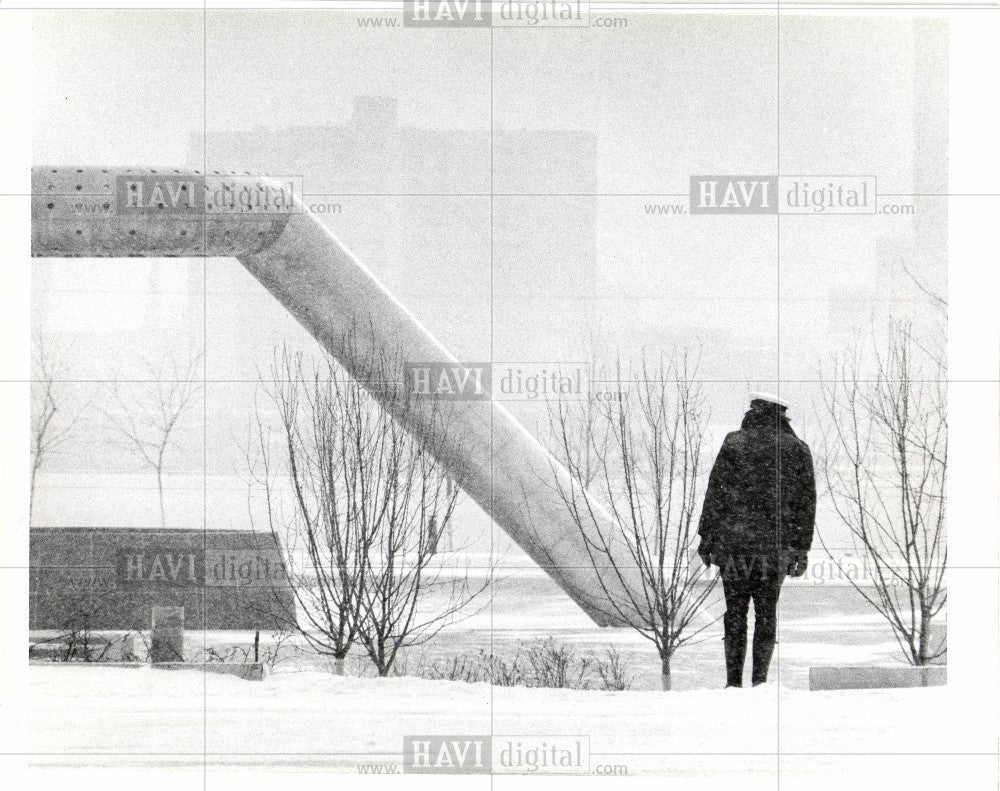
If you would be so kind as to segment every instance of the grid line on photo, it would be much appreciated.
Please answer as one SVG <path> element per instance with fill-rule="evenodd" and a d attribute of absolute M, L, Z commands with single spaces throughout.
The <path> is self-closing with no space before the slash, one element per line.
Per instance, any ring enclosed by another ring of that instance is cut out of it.
<path fill-rule="evenodd" d="M 764 12 L 773 10 L 779 5 L 791 11 L 833 11 L 837 10 L 872 11 L 886 10 L 893 11 L 915 10 L 970 11 L 979 12 L 998 9 L 997 3 L 986 0 L 979 2 L 962 1 L 953 3 L 939 2 L 894 2 L 881 0 L 870 2 L 815 2 L 787 0 L 771 0 L 767 2 L 744 2 L 733 0 L 717 3 L 688 3 L 681 0 L 655 0 L 619 3 L 592 1 L 591 10 L 615 10 L 642 11 L 666 13 L 677 12 L 681 13 L 697 10 L 718 12 L 720 8 L 727 9 Z M 117 5 L 83 5 L 65 6 L 26 2 L 22 5 L 7 3 L 0 5 L 0 10 L 20 11 L 31 10 L 110 10 L 115 11 L 128 10 L 136 7 Z M 346 8 L 336 5 L 336 0 L 331 0 L 324 6 L 316 6 L 309 9 L 333 12 L 348 10 L 392 10 L 376 4 Z M 141 10 L 153 11 L 200 10 L 199 6 L 175 6 L 150 5 L 142 6 Z M 200 7 L 205 10 L 227 10 L 229 5 L 211 6 L 206 2 Z M 249 10 L 269 10 L 274 6 L 249 6 Z M 547 30 L 542 27 L 534 28 L 518 28 L 526 32 Z"/>
<path fill-rule="evenodd" d="M 491 25 L 489 36 L 489 184 L 490 188 L 489 257 L 489 327 L 490 362 L 495 361 L 495 228 L 495 173 L 494 150 L 495 106 L 495 35 Z M 494 440 L 495 434 L 494 416 L 496 408 L 492 403 L 489 412 L 490 426 L 489 493 L 491 508 L 494 504 L 495 488 Z M 495 588 L 493 575 L 491 570 L 489 590 L 489 636 L 490 654 L 495 656 Z M 495 735 L 495 701 L 494 686 L 491 682 L 489 700 L 490 722 L 490 737 Z M 496 524 L 491 518 L 489 535 L 490 545 L 490 565 L 494 565 Z M 491 776 L 491 788 L 493 783 Z"/>
<path fill-rule="evenodd" d="M 659 197 L 689 198 L 691 193 L 647 192 L 640 193 L 606 192 L 502 192 L 498 191 L 494 193 L 485 192 L 398 192 L 384 193 L 376 192 L 354 193 L 345 192 L 329 193 L 303 193 L 304 198 L 356 197 L 363 198 L 379 197 L 406 198 L 422 198 L 435 197 L 458 198 L 522 197 L 526 198 L 547 197 L 624 198 Z M 1000 198 L 1000 193 L 897 193 L 879 192 L 878 197 L 930 197 L 953 198 Z M 51 197 L 105 197 L 104 193 L 56 193 L 0 193 L 2 198 L 19 197 L 34 198 L 43 195 Z M 787 217 L 794 217 L 798 216 L 816 218 L 815 214 L 783 214 Z M 841 213 L 833 213 L 822 216 L 840 217 L 853 215 Z"/>
<path fill-rule="evenodd" d="M 192 380 L 184 379 L 54 379 L 3 380 L 10 384 L 28 384 L 46 382 L 69 384 L 108 384 L 112 383 L 129 384 L 179 384 L 193 382 L 213 384 L 260 384 L 265 380 L 257 379 L 225 379 L 201 378 Z M 739 377 L 730 379 L 708 378 L 678 379 L 670 378 L 631 379 L 588 379 L 589 382 L 600 384 L 675 384 L 683 382 L 691 382 L 695 384 L 734 384 L 745 385 L 777 381 L 775 380 Z M 847 383 L 869 384 L 886 383 L 900 383 L 904 381 L 889 377 L 881 379 L 841 378 L 819 379 L 781 379 L 783 383 L 808 384 Z M 905 382 L 920 383 L 934 383 L 979 384 L 1000 382 L 1000 380 L 985 379 L 965 380 L 945 376 L 938 378 L 907 378 Z M 266 383 L 293 383 L 293 380 L 267 378 Z M 337 381 L 320 377 L 314 381 L 324 383 Z M 402 384 L 398 382 L 381 381 L 367 384 Z M 544 403 L 546 399 L 525 397 L 524 399 Z M 530 361 L 526 364 L 534 365 L 538 364 Z"/>
<path fill-rule="evenodd" d="M 202 308 L 203 312 L 202 321 L 203 388 L 204 396 L 202 403 L 203 410 L 202 485 L 203 502 L 202 507 L 202 551 L 207 556 L 209 539 L 208 534 L 208 392 L 207 382 L 209 361 L 208 346 L 208 240 L 208 217 L 207 202 L 203 202 L 202 221 Z M 206 0 L 202 13 L 202 150 L 202 173 L 208 173 L 208 4 Z M 202 746 L 203 791 L 208 790 L 208 670 L 206 666 L 203 670 Z M 202 617 L 202 657 L 207 655 L 208 639 L 207 630 L 208 618 Z M 207 592 L 203 587 L 201 609 L 202 613 L 207 615 Z"/>
<path fill-rule="evenodd" d="M 931 378 L 909 377 L 904 380 L 891 377 L 876 379 L 855 378 L 801 379 L 782 378 L 781 381 L 788 384 L 824 384 L 839 383 L 875 384 L 930 383 L 968 383 L 973 384 L 992 383 L 996 380 L 983 379 L 965 380 L 945 376 Z M 749 385 L 757 385 L 774 380 L 737 377 L 724 379 L 714 378 L 699 378 L 656 378 L 636 379 L 632 378 L 614 379 L 591 378 L 587 381 L 596 384 L 677 384 L 687 382 L 694 384 L 740 384 L 749 390 Z M 255 384 L 260 380 L 208 380 L 212 382 L 229 382 Z M 540 401 L 545 402 L 544 398 L 535 398 L 525 397 L 524 400 Z M 530 366 L 539 363 L 529 362 Z M 501 399 L 505 400 L 520 400 L 518 399 Z M 268 380 L 281 382 L 282 380 Z"/>
<path fill-rule="evenodd" d="M 781 78 L 782 70 L 781 47 L 782 42 L 781 31 L 781 0 L 777 0 L 775 11 L 775 56 L 776 60 L 775 89 L 775 173 L 780 180 L 782 170 L 781 151 Z M 780 617 L 775 623 L 774 668 L 777 678 L 778 693 L 775 697 L 776 729 L 775 736 L 775 752 L 778 760 L 775 776 L 776 788 L 780 791 L 782 782 L 781 773 L 781 736 L 782 732 L 781 721 L 782 642 L 781 621 Z M 781 287 L 782 277 L 781 254 L 781 212 L 775 214 L 776 247 L 776 293 L 777 301 L 776 314 L 777 396 L 782 397 L 782 356 Z M 775 435 L 775 454 L 777 481 L 775 492 L 775 510 L 779 526 L 781 522 L 782 496 L 782 476 L 780 438 Z M 754 639 L 760 622 L 755 600 L 754 605 Z M 780 550 L 780 526 L 775 532 L 775 549 Z"/>
<path fill-rule="evenodd" d="M 16 752 L 0 751 L 0 755 L 10 756 L 47 757 L 69 756 L 82 757 L 149 757 L 182 756 L 196 758 L 221 756 L 244 757 L 256 756 L 323 757 L 390 757 L 403 755 L 399 750 L 373 751 L 368 752 L 347 751 L 299 752 L 256 750 L 251 752 L 210 750 L 206 753 L 202 751 L 186 752 L 155 752 L 143 751 L 121 752 L 110 751 Z M 826 752 L 811 750 L 807 751 L 782 751 L 781 756 L 917 756 L 954 757 L 991 756 L 996 754 L 992 751 L 929 752 L 925 751 L 842 751 Z M 590 755 L 611 756 L 697 756 L 773 757 L 777 754 L 772 751 L 706 751 L 660 751 L 618 752 L 591 751 Z"/>

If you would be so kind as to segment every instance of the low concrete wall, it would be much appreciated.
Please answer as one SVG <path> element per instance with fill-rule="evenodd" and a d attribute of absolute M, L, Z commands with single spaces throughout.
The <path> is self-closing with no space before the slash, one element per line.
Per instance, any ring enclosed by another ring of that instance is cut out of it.
<path fill-rule="evenodd" d="M 266 674 L 263 663 L 241 663 L 219 662 L 208 662 L 201 664 L 178 662 L 164 662 L 154 664 L 153 667 L 158 670 L 191 670 L 219 674 L 232 675 L 245 680 L 261 681 Z"/>
<path fill-rule="evenodd" d="M 947 681 L 947 667 L 942 665 L 920 667 L 900 666 L 815 667 L 809 669 L 809 690 L 830 690 L 927 687 L 932 686 L 944 686 Z"/>
<path fill-rule="evenodd" d="M 50 636 L 29 634 L 29 658 L 34 659 L 54 661 L 65 661 L 69 659 L 73 661 L 100 662 L 128 662 L 143 659 L 135 653 L 137 649 L 133 633 L 124 634 L 89 634 L 85 646 L 80 638 L 72 645 L 68 642 L 68 638 L 63 635 Z"/>
<path fill-rule="evenodd" d="M 29 659 L 29 665 L 45 666 L 50 667 L 67 666 L 78 667 L 136 669 L 152 667 L 158 670 L 185 670 L 218 674 L 232 675 L 244 680 L 257 681 L 263 680 L 268 674 L 263 663 L 239 663 L 217 662 L 199 664 L 195 663 L 171 662 L 152 664 L 144 662 L 56 662 L 44 659 Z"/>

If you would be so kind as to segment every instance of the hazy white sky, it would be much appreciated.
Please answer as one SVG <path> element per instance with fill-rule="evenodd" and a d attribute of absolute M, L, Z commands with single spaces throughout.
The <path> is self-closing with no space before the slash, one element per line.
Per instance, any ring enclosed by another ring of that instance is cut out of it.
<path fill-rule="evenodd" d="M 691 173 L 775 173 L 780 112 L 782 170 L 787 173 L 876 173 L 885 192 L 911 192 L 914 161 L 915 56 L 937 66 L 937 82 L 944 75 L 946 26 L 932 19 L 783 16 L 780 41 L 780 106 L 778 29 L 774 16 L 631 14 L 628 30 L 495 30 L 493 58 L 493 116 L 498 128 L 583 128 L 599 136 L 599 179 L 606 191 L 683 191 Z M 193 131 L 343 123 L 357 94 L 397 96 L 400 124 L 439 129 L 482 129 L 490 127 L 490 37 L 486 30 L 360 29 L 357 14 L 328 11 L 40 11 L 34 16 L 34 158 L 36 162 L 94 164 L 183 163 Z M 536 163 L 524 163 L 525 179 Z"/>

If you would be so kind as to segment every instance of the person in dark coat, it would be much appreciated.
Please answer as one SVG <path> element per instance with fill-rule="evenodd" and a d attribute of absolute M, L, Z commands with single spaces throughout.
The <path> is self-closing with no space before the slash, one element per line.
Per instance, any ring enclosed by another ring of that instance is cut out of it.
<path fill-rule="evenodd" d="M 755 622 L 752 655 L 752 685 L 765 684 L 776 638 L 778 597 L 786 574 L 797 578 L 805 572 L 814 531 L 816 497 L 813 462 L 808 445 L 796 436 L 785 414 L 788 404 L 775 396 L 755 392 L 739 431 L 728 433 L 711 472 L 699 526 L 699 554 L 705 564 L 719 566 L 726 603 L 724 619 L 724 643 L 728 687 L 741 687 L 747 643 L 747 618 L 750 600 L 754 603 Z"/>

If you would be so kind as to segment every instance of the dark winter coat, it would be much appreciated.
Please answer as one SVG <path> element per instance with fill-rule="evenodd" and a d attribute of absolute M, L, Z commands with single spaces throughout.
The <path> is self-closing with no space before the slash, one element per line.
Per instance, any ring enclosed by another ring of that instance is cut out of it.
<path fill-rule="evenodd" d="M 773 404 L 752 408 L 745 416 L 740 430 L 727 435 L 711 472 L 699 526 L 699 554 L 714 555 L 716 561 L 737 555 L 764 553 L 803 554 L 810 549 L 814 531 L 816 496 L 813 463 L 809 447 L 796 436 L 782 410 Z"/>

